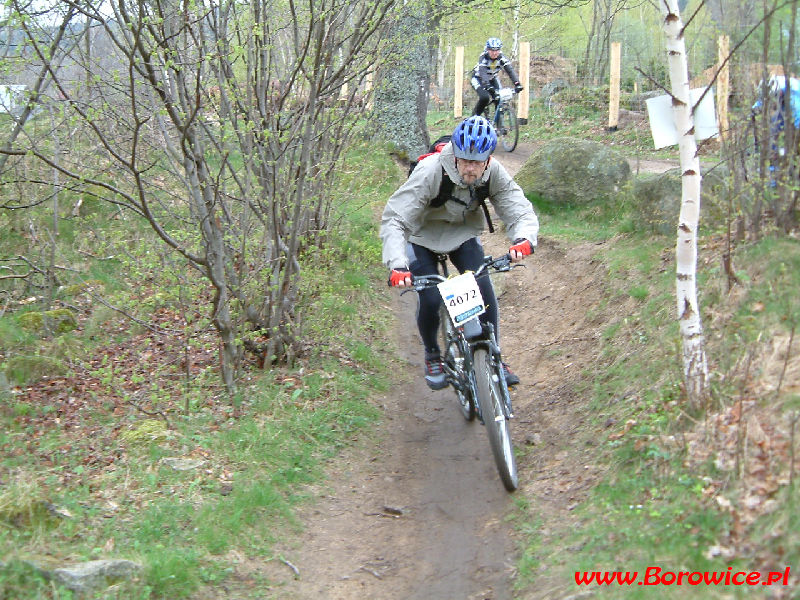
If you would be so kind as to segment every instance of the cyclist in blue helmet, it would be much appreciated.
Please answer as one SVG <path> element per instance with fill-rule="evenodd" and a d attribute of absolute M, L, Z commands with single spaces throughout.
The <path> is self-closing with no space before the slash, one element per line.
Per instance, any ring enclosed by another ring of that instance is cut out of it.
<path fill-rule="evenodd" d="M 492 125 L 483 116 L 471 116 L 457 125 L 449 142 L 442 149 L 421 159 L 408 178 L 392 195 L 384 208 L 380 231 L 383 247 L 383 261 L 390 271 L 388 284 L 399 287 L 411 285 L 413 277 L 438 273 L 438 255 L 447 254 L 459 272 L 477 269 L 485 256 L 479 237 L 487 223 L 492 231 L 485 200 L 491 201 L 495 214 L 505 223 L 507 236 L 511 242 L 509 253 L 515 262 L 534 252 L 537 241 L 539 223 L 535 212 L 519 186 L 500 163 L 491 155 L 497 144 L 497 137 Z M 437 339 L 440 298 L 436 289 L 427 289 L 418 294 L 417 325 L 425 351 L 425 379 L 430 389 L 441 389 L 447 386 Z M 478 285 L 488 309 L 481 319 L 492 322 L 499 337 L 497 301 L 489 278 L 481 278 Z M 510 385 L 518 384 L 520 379 L 507 368 L 506 379 Z"/>
<path fill-rule="evenodd" d="M 485 48 L 473 70 L 473 74 L 471 78 L 471 84 L 478 95 L 478 100 L 472 115 L 482 115 L 491 101 L 496 101 L 500 86 L 500 82 L 497 76 L 501 69 L 504 70 L 513 83 L 517 94 L 524 89 L 516 72 L 511 64 L 510 60 L 504 56 L 501 50 L 503 41 L 496 37 L 492 37 L 487 40 Z"/>

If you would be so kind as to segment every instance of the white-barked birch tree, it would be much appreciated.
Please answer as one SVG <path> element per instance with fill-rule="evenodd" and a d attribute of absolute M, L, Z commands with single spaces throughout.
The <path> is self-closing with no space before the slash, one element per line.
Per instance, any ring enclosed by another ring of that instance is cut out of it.
<path fill-rule="evenodd" d="M 708 371 L 703 330 L 697 295 L 696 275 L 697 243 L 700 209 L 701 180 L 700 165 L 694 131 L 693 107 L 691 102 L 687 60 L 684 35 L 685 27 L 681 18 L 677 0 L 660 0 L 660 7 L 664 17 L 663 28 L 666 35 L 666 46 L 671 88 L 673 112 L 679 138 L 679 146 L 682 188 L 682 198 L 677 232 L 676 255 L 676 297 L 682 344 L 683 372 L 686 392 L 690 407 L 697 408 L 703 406 L 707 393 Z"/>

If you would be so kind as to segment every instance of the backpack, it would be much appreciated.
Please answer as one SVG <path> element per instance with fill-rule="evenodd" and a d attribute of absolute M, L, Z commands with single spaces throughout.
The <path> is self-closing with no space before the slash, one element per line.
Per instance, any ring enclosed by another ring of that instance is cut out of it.
<path fill-rule="evenodd" d="M 442 207 L 449 199 L 465 206 L 465 203 L 459 199 L 452 196 L 452 192 L 454 184 L 442 167 L 442 178 L 438 195 L 432 200 L 430 205 L 435 208 Z M 473 199 L 477 199 L 483 210 L 489 231 L 493 234 L 494 228 L 485 201 L 489 196 L 489 180 L 476 188 L 470 190 Z M 440 152 L 446 144 L 451 141 L 451 135 L 443 135 L 432 143 L 427 153 L 421 155 L 414 161 L 410 161 L 408 175 L 410 176 L 413 171 L 420 161 L 427 157 Z"/>

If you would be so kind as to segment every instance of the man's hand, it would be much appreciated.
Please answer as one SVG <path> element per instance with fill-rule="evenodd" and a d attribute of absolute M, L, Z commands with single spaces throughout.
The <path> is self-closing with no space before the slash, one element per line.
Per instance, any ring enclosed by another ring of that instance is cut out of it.
<path fill-rule="evenodd" d="M 398 269 L 393 269 L 390 273 L 388 281 L 388 285 L 392 287 L 410 287 L 412 284 L 412 276 L 410 270 L 403 268 Z"/>
<path fill-rule="evenodd" d="M 515 93 L 520 93 L 524 88 L 520 82 L 515 82 L 514 87 Z"/>
<path fill-rule="evenodd" d="M 512 262 L 517 262 L 534 252 L 534 246 L 530 241 L 524 238 L 519 238 L 515 240 L 513 245 L 509 248 L 509 252 Z"/>

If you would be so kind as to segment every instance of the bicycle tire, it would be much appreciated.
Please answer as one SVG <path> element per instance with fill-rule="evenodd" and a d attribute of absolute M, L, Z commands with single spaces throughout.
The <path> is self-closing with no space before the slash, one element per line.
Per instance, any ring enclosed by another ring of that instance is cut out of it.
<path fill-rule="evenodd" d="M 473 421 L 476 415 L 475 402 L 475 384 L 473 375 L 464 373 L 465 350 L 460 342 L 445 306 L 440 306 L 440 341 L 442 349 L 442 358 L 448 368 L 456 373 L 461 375 L 459 383 L 462 389 L 453 386 L 462 414 L 467 421 Z"/>
<path fill-rule="evenodd" d="M 482 418 L 487 431 L 492 452 L 499 475 L 506 489 L 510 492 L 516 490 L 518 486 L 518 475 L 508 420 L 505 414 L 504 407 L 505 402 L 502 387 L 503 378 L 499 361 L 493 361 L 485 348 L 477 348 L 473 356 L 477 387 L 477 400 Z"/>
<path fill-rule="evenodd" d="M 502 132 L 500 139 L 503 149 L 507 152 L 512 152 L 517 146 L 519 135 L 519 126 L 514 109 L 509 103 L 501 109 L 498 118 L 498 132 Z"/>

